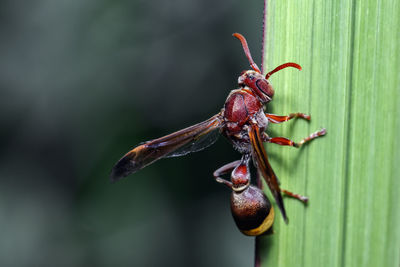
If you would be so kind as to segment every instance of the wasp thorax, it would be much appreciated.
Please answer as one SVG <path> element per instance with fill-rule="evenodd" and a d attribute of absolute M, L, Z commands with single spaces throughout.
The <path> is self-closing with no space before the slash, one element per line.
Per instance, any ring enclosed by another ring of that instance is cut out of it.
<path fill-rule="evenodd" d="M 251 236 L 256 236 L 261 235 L 264 233 L 272 226 L 274 218 L 274 211 L 269 201 L 265 195 L 262 190 L 254 186 L 248 186 L 245 190 L 238 192 L 233 191 L 231 197 L 231 211 L 236 224 L 239 229 L 243 234 Z"/>

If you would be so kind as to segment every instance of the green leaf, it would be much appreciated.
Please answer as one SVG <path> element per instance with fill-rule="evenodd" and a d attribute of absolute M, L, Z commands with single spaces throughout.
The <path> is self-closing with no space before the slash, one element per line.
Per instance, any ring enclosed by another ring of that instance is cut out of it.
<path fill-rule="evenodd" d="M 260 252 L 262 266 L 399 266 L 400 238 L 400 88 L 400 2 L 395 0 L 337 1 L 297 1 L 267 1 L 266 21 L 264 47 L 264 73 L 285 62 L 297 62 L 304 68 L 300 73 L 294 69 L 285 69 L 273 75 L 270 80 L 276 89 L 274 99 L 268 107 L 268 112 L 284 115 L 294 112 L 304 112 L 312 115 L 311 122 L 299 120 L 269 126 L 270 136 L 282 136 L 298 141 L 322 127 L 327 128 L 327 135 L 314 141 L 300 149 L 269 144 L 267 148 L 271 162 L 283 188 L 309 196 L 310 200 L 307 206 L 296 200 L 285 197 L 285 203 L 290 224 L 285 224 L 277 208 L 273 235 L 262 237 Z"/>

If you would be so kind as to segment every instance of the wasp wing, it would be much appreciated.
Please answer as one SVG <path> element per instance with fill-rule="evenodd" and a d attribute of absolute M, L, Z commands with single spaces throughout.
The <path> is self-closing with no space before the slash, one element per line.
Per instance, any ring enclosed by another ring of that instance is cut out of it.
<path fill-rule="evenodd" d="M 215 128 L 215 129 L 208 132 L 198 138 L 195 138 L 186 144 L 174 151 L 170 153 L 165 156 L 166 158 L 183 156 L 187 154 L 200 151 L 210 146 L 215 143 L 218 139 L 220 135 L 219 128 Z"/>
<path fill-rule="evenodd" d="M 207 120 L 176 132 L 163 137 L 146 142 L 134 148 L 122 157 L 115 165 L 112 170 L 110 177 L 112 181 L 116 181 L 143 168 L 148 165 L 162 158 L 167 157 L 181 156 L 193 152 L 199 151 L 209 146 L 215 142 L 218 137 L 218 129 L 220 129 L 222 125 L 222 120 L 220 112 Z"/>
<path fill-rule="evenodd" d="M 253 160 L 256 166 L 261 173 L 265 180 L 281 212 L 285 222 L 287 222 L 287 218 L 286 214 L 279 184 L 278 180 L 272 168 L 269 163 L 267 154 L 263 144 L 259 127 L 256 125 L 250 125 L 248 132 L 251 144 Z"/>

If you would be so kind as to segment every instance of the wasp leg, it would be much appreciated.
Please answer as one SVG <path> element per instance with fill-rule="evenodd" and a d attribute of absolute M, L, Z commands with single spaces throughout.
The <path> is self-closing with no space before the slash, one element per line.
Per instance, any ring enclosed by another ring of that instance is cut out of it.
<path fill-rule="evenodd" d="M 270 138 L 268 135 L 264 134 L 263 139 L 264 142 L 274 143 L 279 145 L 283 145 L 290 146 L 298 148 L 302 146 L 304 144 L 314 139 L 325 135 L 326 133 L 326 129 L 324 128 L 320 130 L 313 133 L 309 136 L 303 139 L 299 142 L 297 143 L 289 139 L 282 137 L 276 137 Z"/>
<path fill-rule="evenodd" d="M 281 189 L 281 192 L 289 196 L 297 199 L 305 203 L 307 203 L 309 199 L 307 198 L 309 197 L 304 196 L 299 194 L 293 193 L 284 189 Z"/>
<path fill-rule="evenodd" d="M 280 123 L 288 121 L 292 119 L 293 118 L 302 118 L 306 120 L 310 121 L 311 117 L 312 116 L 302 113 L 292 113 L 287 116 L 281 116 L 273 114 L 265 113 L 265 115 L 268 119 L 269 122 L 274 123 Z"/>
<path fill-rule="evenodd" d="M 241 163 L 241 160 L 237 160 L 237 161 L 232 162 L 225 165 L 214 171 L 213 175 L 216 181 L 225 185 L 229 187 L 230 188 L 232 188 L 232 183 L 229 181 L 220 177 L 222 175 L 226 174 L 231 173 L 232 170 Z"/>

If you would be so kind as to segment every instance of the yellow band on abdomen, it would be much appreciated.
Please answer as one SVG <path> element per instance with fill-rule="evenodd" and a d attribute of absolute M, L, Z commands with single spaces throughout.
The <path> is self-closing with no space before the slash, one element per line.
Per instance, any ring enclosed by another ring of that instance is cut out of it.
<path fill-rule="evenodd" d="M 249 236 L 258 236 L 262 234 L 268 230 L 272 225 L 274 221 L 274 210 L 272 206 L 271 209 L 268 215 L 259 227 L 253 229 L 247 230 L 241 230 L 242 233 Z"/>

